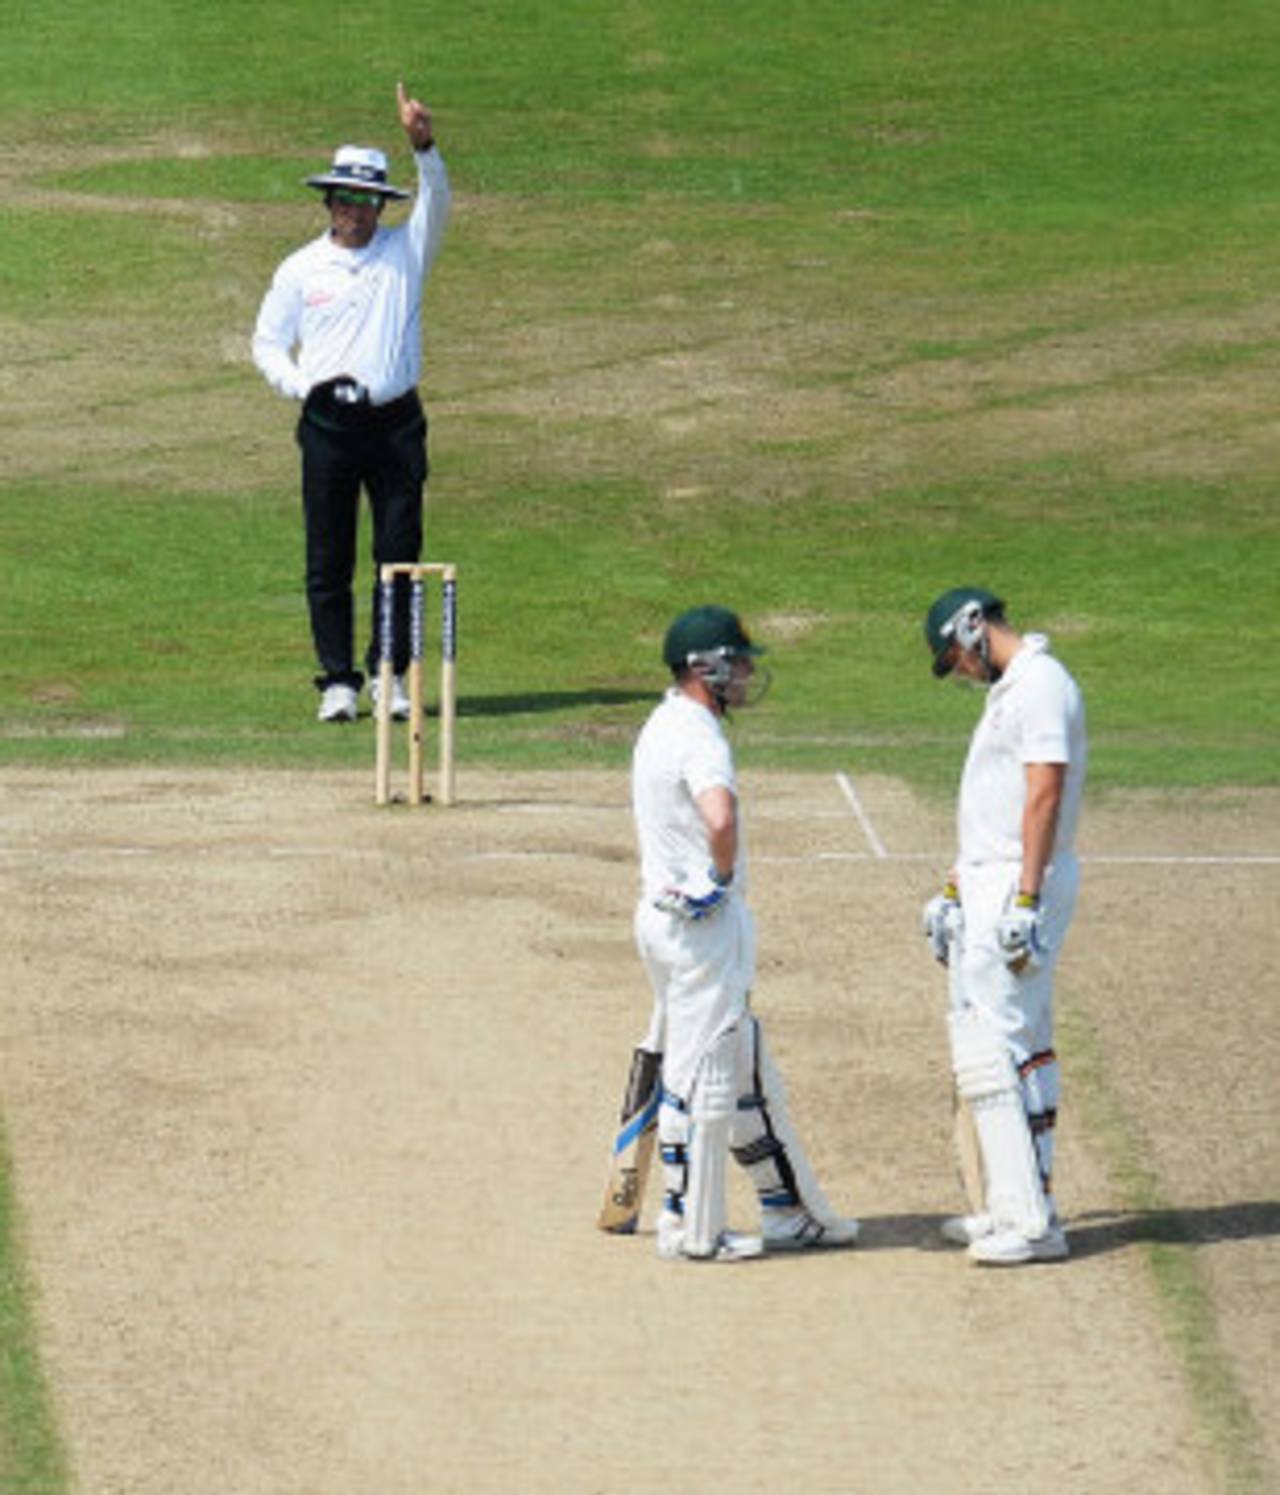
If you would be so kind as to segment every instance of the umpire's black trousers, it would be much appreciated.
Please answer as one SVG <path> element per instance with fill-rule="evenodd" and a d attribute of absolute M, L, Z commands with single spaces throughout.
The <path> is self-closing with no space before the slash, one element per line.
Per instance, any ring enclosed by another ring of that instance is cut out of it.
<path fill-rule="evenodd" d="M 315 680 L 319 690 L 340 682 L 359 689 L 364 679 L 355 664 L 353 580 L 355 575 L 359 496 L 362 485 L 371 501 L 374 562 L 411 562 L 421 559 L 423 496 L 427 475 L 427 420 L 415 390 L 386 405 L 344 405 L 334 399 L 331 386 L 321 386 L 307 398 L 296 432 L 302 458 L 302 491 L 306 545 L 306 589 L 313 640 L 320 671 Z M 409 648 L 409 590 L 399 579 L 395 600 L 395 668 L 398 674 L 407 668 Z M 375 674 L 380 656 L 380 616 L 375 575 L 369 645 L 365 660 L 367 672 Z"/>

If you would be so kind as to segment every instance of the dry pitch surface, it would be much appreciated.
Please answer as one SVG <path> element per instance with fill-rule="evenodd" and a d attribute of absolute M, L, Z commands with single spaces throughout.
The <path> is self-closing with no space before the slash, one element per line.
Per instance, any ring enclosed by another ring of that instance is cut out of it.
<path fill-rule="evenodd" d="M 623 779 L 609 775 L 463 776 L 457 809 L 374 812 L 365 776 L 8 772 L 0 776 L 0 870 L 8 925 L 2 1084 L 48 1369 L 82 1495 L 419 1495 L 423 1492 L 766 1492 L 1204 1491 L 1279 1487 L 1280 1433 L 1274 1401 L 1280 1268 L 1280 1065 L 1269 932 L 1280 878 L 1280 796 L 1125 800 L 1095 809 L 1087 821 L 1085 893 L 1059 986 L 1064 1013 L 1098 1034 L 1088 1065 L 1123 1114 L 1086 1104 L 1067 1067 L 1059 1193 L 1078 1250 L 1067 1265 L 985 1272 L 935 1244 L 936 1218 L 960 1203 L 950 1159 L 943 983 L 917 935 L 917 916 L 950 850 L 948 818 L 884 779 L 853 785 L 871 835 L 833 777 L 748 777 L 745 788 L 763 958 L 757 1004 L 785 1073 L 797 1118 L 831 1198 L 866 1222 L 858 1251 L 729 1267 L 658 1263 L 647 1233 L 619 1240 L 592 1229 L 622 1080 L 648 1004 L 628 932 L 635 877 Z M 1207 1348 L 1252 1412 L 1228 1459 L 1214 1439 L 1212 1397 L 1192 1389 L 1146 1259 L 1162 1218 L 1128 1214 L 1107 1164 L 1120 1123 L 1181 1216 L 1220 1338 Z M 734 1223 L 751 1226 L 750 1199 L 734 1180 Z"/>

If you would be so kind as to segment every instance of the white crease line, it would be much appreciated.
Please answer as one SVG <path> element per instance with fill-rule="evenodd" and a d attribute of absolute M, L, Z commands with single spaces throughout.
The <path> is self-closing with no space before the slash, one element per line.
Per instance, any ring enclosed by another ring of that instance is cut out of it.
<path fill-rule="evenodd" d="M 1091 865 L 1148 866 L 1190 866 L 1257 867 L 1280 866 L 1280 855 L 1264 854 L 1218 855 L 1136 855 L 1082 854 L 1077 858 L 1081 864 Z M 835 851 L 788 855 L 752 854 L 752 863 L 804 863 L 829 862 L 869 863 L 873 862 L 946 864 L 948 853 L 944 851 L 890 853 L 886 851 L 870 852 Z"/>
<path fill-rule="evenodd" d="M 559 815 L 567 812 L 575 814 L 603 814 L 612 816 L 629 813 L 629 807 L 625 805 L 610 805 L 576 804 L 570 801 L 554 802 L 541 801 L 501 804 L 495 806 L 499 814 L 538 815 Z"/>
<path fill-rule="evenodd" d="M 226 850 L 243 852 L 246 857 L 308 860 L 380 859 L 391 854 L 380 848 L 324 847 L 269 847 L 262 850 L 211 846 L 174 848 L 137 846 L 133 847 L 60 849 L 0 847 L 0 861 L 63 861 L 94 858 L 209 857 Z M 1079 861 L 1086 865 L 1262 867 L 1280 866 L 1280 854 L 1098 854 L 1080 854 Z M 760 864 L 867 863 L 945 863 L 949 854 L 944 850 L 890 853 L 876 840 L 871 851 L 824 851 L 795 854 L 753 854 L 752 861 Z M 456 854 L 450 859 L 461 862 L 599 859 L 596 854 L 549 848 L 533 850 L 466 852 Z M 435 847 L 421 853 L 426 861 L 446 860 Z"/>
<path fill-rule="evenodd" d="M 1176 855 L 1080 854 L 1079 859 L 1082 863 L 1099 864 L 1152 866 L 1169 865 L 1177 866 L 1220 865 L 1227 866 L 1280 865 L 1280 855 L 1264 854 L 1216 855 Z"/>
<path fill-rule="evenodd" d="M 486 862 L 568 860 L 584 860 L 597 861 L 601 858 L 584 852 L 547 849 L 545 850 L 519 850 L 464 853 L 459 859 L 468 862 Z"/>
<path fill-rule="evenodd" d="M 937 863 L 941 858 L 929 853 L 888 854 L 882 851 L 834 851 L 802 854 L 752 854 L 752 864 L 803 864 L 826 863 L 859 864 L 894 863 Z"/>
<path fill-rule="evenodd" d="M 53 849 L 42 847 L 0 847 L 0 858 L 59 859 L 103 857 L 137 858 L 163 854 L 169 849 L 161 847 L 126 846 L 122 847 L 75 847 L 63 849 Z M 182 849 L 182 854 L 202 856 L 208 854 L 210 847 L 187 847 Z"/>
<path fill-rule="evenodd" d="M 944 851 L 891 853 L 882 849 L 874 851 L 833 851 L 787 854 L 751 853 L 752 865 L 799 865 L 829 863 L 863 864 L 888 863 L 945 865 L 948 854 Z M 1149 866 L 1280 866 L 1280 855 L 1208 855 L 1176 856 L 1109 855 L 1079 856 L 1081 864 Z M 551 860 L 600 860 L 595 854 L 572 851 L 516 851 L 465 852 L 459 859 L 465 862 Z"/>
<path fill-rule="evenodd" d="M 266 849 L 266 856 L 273 858 L 286 859 L 291 858 L 306 859 L 311 858 L 322 859 L 327 857 L 342 856 L 357 859 L 365 859 L 380 858 L 387 854 L 382 848 L 374 847 L 363 848 L 287 847 L 271 847 Z"/>
<path fill-rule="evenodd" d="M 875 856 L 879 859 L 887 859 L 889 855 L 885 846 L 871 822 L 863 807 L 850 778 L 844 772 L 837 772 L 835 776 L 837 784 L 859 822 Z"/>

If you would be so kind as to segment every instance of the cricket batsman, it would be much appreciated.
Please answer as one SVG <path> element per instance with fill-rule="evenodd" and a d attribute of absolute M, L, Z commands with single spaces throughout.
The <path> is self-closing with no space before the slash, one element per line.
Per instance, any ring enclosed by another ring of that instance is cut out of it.
<path fill-rule="evenodd" d="M 673 681 L 640 733 L 633 754 L 632 794 L 642 885 L 634 921 L 635 937 L 657 1004 L 648 1045 L 663 1052 L 658 1130 L 665 1193 L 657 1231 L 658 1256 L 734 1262 L 765 1251 L 851 1245 L 858 1235 L 858 1222 L 836 1216 L 820 1190 L 788 1115 L 783 1087 L 749 1002 L 755 975 L 755 929 L 746 900 L 747 867 L 734 762 L 724 726 L 729 714 L 763 693 L 755 662 L 763 650 L 749 639 L 737 614 L 719 606 L 701 606 L 677 616 L 665 636 L 663 656 Z M 726 1229 L 726 1175 L 729 1152 L 747 1171 L 758 1193 L 762 1225 L 759 1237 Z"/>
<path fill-rule="evenodd" d="M 1051 1193 L 1060 1072 L 1054 1046 L 1053 989 L 1056 966 L 1074 910 L 1080 876 L 1074 847 L 1087 761 L 1085 710 L 1080 690 L 1041 634 L 1016 632 L 1006 620 L 1004 601 L 982 587 L 964 586 L 940 595 L 927 612 L 924 630 L 936 677 L 955 676 L 986 690 L 985 707 L 974 731 L 961 780 L 957 815 L 958 857 L 944 889 L 924 906 L 923 927 L 937 960 L 950 967 L 952 998 L 948 1029 L 958 1099 L 972 1113 L 985 1185 L 984 1208 L 944 1221 L 942 1234 L 983 1265 L 1006 1266 L 1066 1258 L 1069 1246 Z"/>

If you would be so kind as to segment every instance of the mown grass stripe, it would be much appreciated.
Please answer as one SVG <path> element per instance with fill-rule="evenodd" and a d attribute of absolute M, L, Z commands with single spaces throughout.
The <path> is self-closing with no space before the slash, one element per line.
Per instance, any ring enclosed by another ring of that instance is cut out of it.
<path fill-rule="evenodd" d="M 20 1215 L 14 1191 L 7 1138 L 0 1123 L 0 1491 L 5 1495 L 62 1495 L 69 1489 L 68 1466 L 49 1390 L 42 1368 L 33 1311 L 33 1288 L 23 1260 Z"/>
<path fill-rule="evenodd" d="M 1210 1289 L 1198 1262 L 1195 1238 L 1162 1187 L 1127 1108 L 1109 1083 L 1100 1039 L 1078 1006 L 1066 1001 L 1060 1015 L 1062 1047 L 1069 1056 L 1071 1088 L 1091 1134 L 1101 1147 L 1122 1211 L 1152 1224 L 1132 1236 L 1142 1253 L 1153 1287 L 1163 1330 L 1186 1384 L 1201 1432 L 1216 1461 L 1219 1484 L 1225 1495 L 1262 1495 L 1268 1480 L 1257 1422 L 1221 1338 Z"/>

